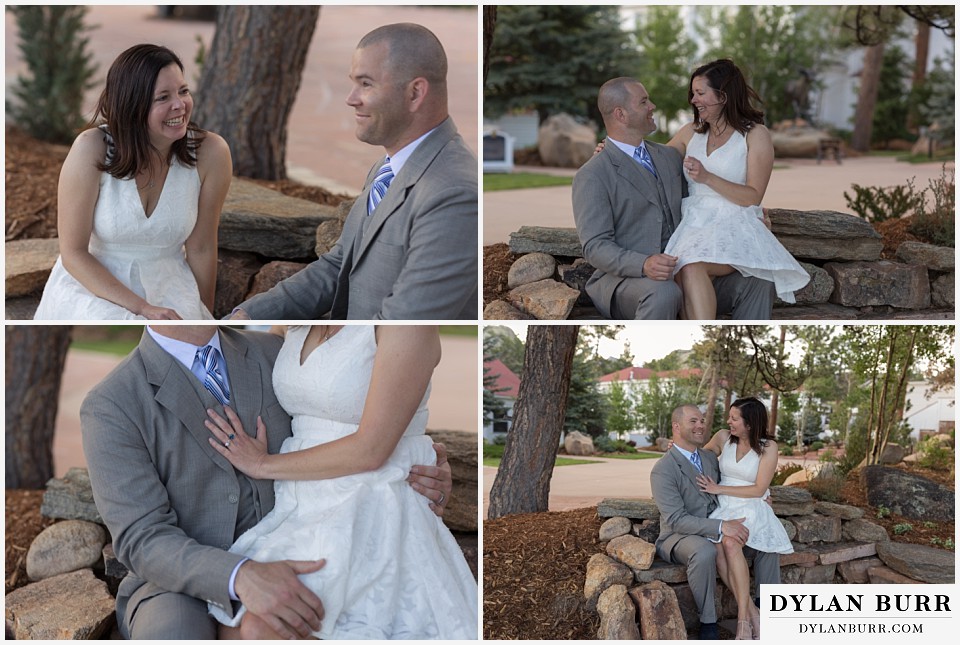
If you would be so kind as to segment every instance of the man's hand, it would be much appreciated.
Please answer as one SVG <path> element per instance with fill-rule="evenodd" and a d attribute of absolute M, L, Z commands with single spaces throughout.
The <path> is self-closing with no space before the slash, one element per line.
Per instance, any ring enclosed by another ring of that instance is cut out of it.
<path fill-rule="evenodd" d="M 412 467 L 407 480 L 416 491 L 427 498 L 430 502 L 430 508 L 438 517 L 442 517 L 452 489 L 452 474 L 444 444 L 434 442 L 433 446 L 437 456 L 436 466 L 417 465 Z"/>
<path fill-rule="evenodd" d="M 249 612 L 259 617 L 284 638 L 306 638 L 319 629 L 324 615 L 323 605 L 319 598 L 299 580 L 298 574 L 312 573 L 321 569 L 325 564 L 325 560 L 309 561 L 296 561 L 288 560 L 264 563 L 249 560 L 241 565 L 237 573 L 234 590 Z"/>
<path fill-rule="evenodd" d="M 743 524 L 745 518 L 729 520 L 722 520 L 722 527 L 721 531 L 723 535 L 732 538 L 744 546 L 749 536 L 749 530 Z"/>
<path fill-rule="evenodd" d="M 644 276 L 654 280 L 666 281 L 672 278 L 674 269 L 678 260 L 677 256 L 662 254 L 651 255 L 644 261 L 643 270 Z"/>

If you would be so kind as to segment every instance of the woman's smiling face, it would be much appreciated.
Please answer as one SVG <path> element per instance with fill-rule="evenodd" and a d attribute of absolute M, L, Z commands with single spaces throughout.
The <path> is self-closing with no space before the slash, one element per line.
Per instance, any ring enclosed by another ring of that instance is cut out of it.
<path fill-rule="evenodd" d="M 148 132 L 152 144 L 159 149 L 165 149 L 185 136 L 193 107 L 193 99 L 182 72 L 177 64 L 172 63 L 162 69 L 158 74 L 153 94 L 151 107 L 147 119 Z"/>

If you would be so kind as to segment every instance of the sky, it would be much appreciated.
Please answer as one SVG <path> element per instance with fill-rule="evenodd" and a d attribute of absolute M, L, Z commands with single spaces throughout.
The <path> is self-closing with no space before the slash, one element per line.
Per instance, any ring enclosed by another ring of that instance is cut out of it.
<path fill-rule="evenodd" d="M 616 339 L 601 339 L 599 354 L 605 357 L 619 357 L 624 348 L 624 341 L 629 341 L 631 351 L 635 358 L 634 366 L 642 366 L 646 361 L 662 358 L 676 349 L 689 349 L 703 337 L 702 327 L 697 323 L 680 321 L 645 321 L 641 324 L 625 324 L 623 329 L 619 332 Z M 511 328 L 521 340 L 525 340 L 527 324 L 516 322 L 501 322 L 497 325 Z"/>

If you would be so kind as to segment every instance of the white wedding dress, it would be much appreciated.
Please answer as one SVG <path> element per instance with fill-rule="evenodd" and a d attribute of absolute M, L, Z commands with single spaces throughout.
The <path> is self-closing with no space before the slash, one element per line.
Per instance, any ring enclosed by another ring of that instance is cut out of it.
<path fill-rule="evenodd" d="M 709 516 L 713 519 L 732 519 L 745 518 L 744 525 L 749 529 L 749 536 L 746 545 L 762 552 L 786 554 L 793 552 L 793 547 L 782 524 L 764 498 L 770 494 L 768 490 L 764 497 L 743 498 L 726 495 L 717 495 L 718 506 Z M 738 445 L 728 440 L 724 446 L 719 459 L 721 478 L 719 484 L 723 486 L 745 486 L 755 484 L 761 457 L 751 448 L 738 463 L 736 456 Z"/>
<path fill-rule="evenodd" d="M 778 297 L 789 303 L 795 302 L 794 292 L 806 285 L 810 278 L 806 272 L 763 223 L 762 209 L 758 206 L 740 206 L 728 200 L 704 184 L 693 181 L 687 175 L 689 194 L 681 203 L 681 221 L 669 241 L 663 253 L 679 257 L 676 270 L 689 263 L 706 262 L 731 265 L 744 276 L 755 277 L 774 282 Z M 707 135 L 695 132 L 687 146 L 687 155 L 698 159 L 707 171 L 733 183 L 745 184 L 747 167 L 747 146 L 745 136 L 736 130 L 727 142 L 708 156 L 706 151 Z"/>
<path fill-rule="evenodd" d="M 201 300 L 196 280 L 185 259 L 184 244 L 196 225 L 201 182 L 197 169 L 183 165 L 174 157 L 156 207 L 149 217 L 145 213 L 134 179 L 118 180 L 105 171 L 100 174 L 99 194 L 94 212 L 89 251 L 117 279 L 152 305 L 174 309 L 184 320 L 213 319 L 211 314 Z M 45 286 L 41 301 L 34 316 L 34 320 L 144 320 L 125 308 L 93 294 L 69 273 L 58 258 Z M 113 142 L 105 132 L 109 149 Z"/>
<path fill-rule="evenodd" d="M 242 535 L 230 550 L 258 561 L 327 559 L 324 569 L 300 577 L 323 601 L 325 616 L 321 630 L 314 635 L 323 639 L 477 639 L 477 585 L 458 545 L 441 520 L 430 510 L 427 499 L 416 492 L 406 480 L 412 465 L 436 463 L 431 439 L 425 435 L 429 389 L 388 462 L 376 471 L 317 481 L 275 481 L 275 508 L 257 525 Z M 300 352 L 310 327 L 291 327 L 274 366 L 273 385 L 281 405 L 292 417 L 293 435 L 282 444 L 281 454 L 308 448 L 357 432 L 370 382 L 376 348 L 374 325 L 346 326 L 314 350 L 300 366 Z M 238 625 L 243 609 L 231 621 L 220 608 L 209 605 L 210 612 L 223 624 Z"/>

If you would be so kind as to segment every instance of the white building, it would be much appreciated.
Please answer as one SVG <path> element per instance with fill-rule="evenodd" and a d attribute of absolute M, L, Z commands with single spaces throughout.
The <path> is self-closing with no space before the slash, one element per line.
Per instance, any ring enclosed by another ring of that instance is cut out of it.
<path fill-rule="evenodd" d="M 506 407 L 506 412 L 503 417 L 495 419 L 484 416 L 483 439 L 491 443 L 498 437 L 505 437 L 512 424 L 513 410 L 519 390 L 520 378 L 498 359 L 484 360 L 484 366 L 488 371 L 486 375 L 493 378 L 492 390 L 499 390 L 494 392 L 494 396 Z"/>
<path fill-rule="evenodd" d="M 948 432 L 954 429 L 956 412 L 955 401 L 955 391 L 953 387 L 945 387 L 935 392 L 931 392 L 932 388 L 928 381 L 910 381 L 906 398 L 908 404 L 904 416 L 904 420 L 911 429 L 910 437 L 915 440 L 919 440 L 929 435 Z"/>

